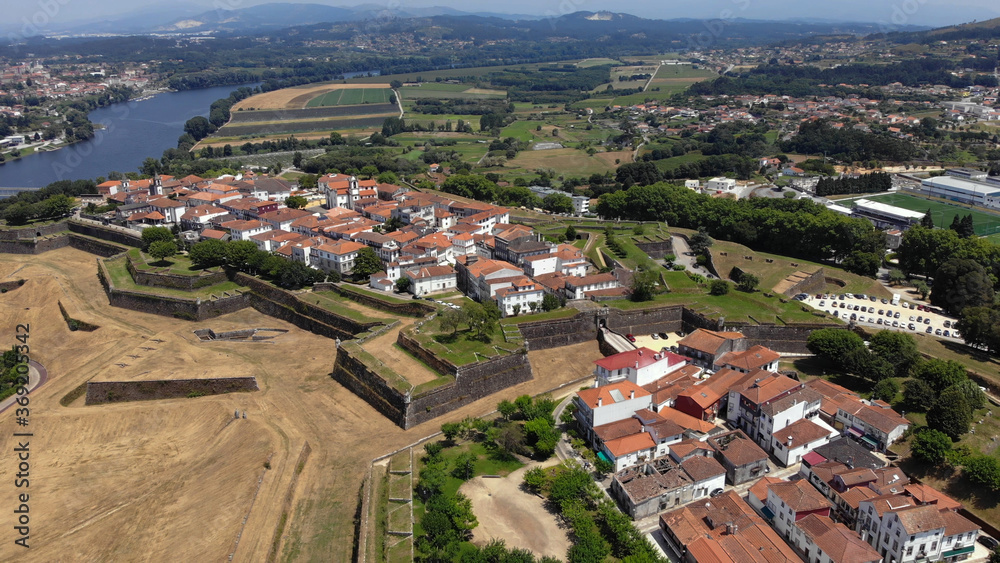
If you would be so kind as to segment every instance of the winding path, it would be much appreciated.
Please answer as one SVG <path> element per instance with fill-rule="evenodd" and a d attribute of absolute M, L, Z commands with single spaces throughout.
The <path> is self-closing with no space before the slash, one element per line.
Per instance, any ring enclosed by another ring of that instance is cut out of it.
<path fill-rule="evenodd" d="M 45 367 L 33 360 L 29 360 L 29 379 L 27 387 L 29 394 L 48 381 L 48 374 Z M 7 398 L 0 402 L 0 413 L 4 412 L 14 404 L 19 395 L 15 394 Z"/>

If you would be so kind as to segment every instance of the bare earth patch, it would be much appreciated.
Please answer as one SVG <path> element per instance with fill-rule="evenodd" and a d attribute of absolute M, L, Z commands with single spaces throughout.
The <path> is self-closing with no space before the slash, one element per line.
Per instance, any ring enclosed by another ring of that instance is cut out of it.
<path fill-rule="evenodd" d="M 250 108 L 257 110 L 280 109 L 302 109 L 309 100 L 330 91 L 345 89 L 362 89 L 389 88 L 389 84 L 337 84 L 326 83 L 322 84 L 312 84 L 277 90 L 255 95 L 240 101 L 232 107 L 232 111 Z"/>
<path fill-rule="evenodd" d="M 473 530 L 473 542 L 478 545 L 484 545 L 494 538 L 504 539 L 507 546 L 527 549 L 539 557 L 550 556 L 559 559 L 564 558 L 571 544 L 568 535 L 568 528 L 561 524 L 557 516 L 545 508 L 544 499 L 520 488 L 525 471 L 540 464 L 533 464 L 521 468 L 504 478 L 491 478 L 477 477 L 463 484 L 459 490 L 470 498 L 480 525 Z M 554 465 L 558 461 L 554 459 L 541 465 Z"/>

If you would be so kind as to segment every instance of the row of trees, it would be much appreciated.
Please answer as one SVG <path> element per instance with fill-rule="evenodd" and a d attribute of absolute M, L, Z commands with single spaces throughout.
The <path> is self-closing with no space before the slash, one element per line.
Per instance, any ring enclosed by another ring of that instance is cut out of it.
<path fill-rule="evenodd" d="M 626 190 L 602 195 L 594 209 L 603 218 L 648 221 L 664 221 L 671 225 L 686 228 L 704 227 L 712 237 L 744 244 L 756 250 L 814 260 L 832 260 L 840 262 L 845 269 L 863 275 L 874 277 L 880 264 L 886 236 L 866 220 L 842 216 L 808 200 L 791 200 L 764 198 L 741 200 L 714 198 L 674 185 L 658 183 L 650 186 L 634 186 Z"/>
<path fill-rule="evenodd" d="M 16 347 L 13 347 L 9 350 L 5 351 L 0 359 L 0 401 L 15 393 L 19 384 L 23 384 L 27 382 L 27 373 L 24 368 L 18 369 L 23 363 L 18 360 L 24 357 L 16 351 Z"/>
<path fill-rule="evenodd" d="M 2 216 L 8 225 L 16 226 L 24 225 L 33 220 L 41 220 L 64 217 L 69 213 L 73 206 L 74 200 L 69 195 L 57 194 L 40 201 L 32 203 L 17 201 L 3 209 Z"/>
<path fill-rule="evenodd" d="M 891 175 L 883 172 L 877 172 L 854 177 L 832 178 L 828 177 L 820 178 L 816 187 L 816 196 L 823 196 L 845 194 L 852 194 L 875 193 L 887 191 L 892 187 Z"/>
<path fill-rule="evenodd" d="M 327 279 L 328 273 L 311 268 L 300 262 L 288 260 L 257 248 L 256 244 L 251 241 L 240 241 L 224 242 L 216 240 L 207 240 L 195 244 L 191 247 L 188 256 L 194 265 L 200 268 L 227 266 L 252 275 L 263 275 L 279 286 L 288 289 L 297 289 Z M 334 281 L 339 281 L 339 274 L 332 272 L 328 275 Z"/>

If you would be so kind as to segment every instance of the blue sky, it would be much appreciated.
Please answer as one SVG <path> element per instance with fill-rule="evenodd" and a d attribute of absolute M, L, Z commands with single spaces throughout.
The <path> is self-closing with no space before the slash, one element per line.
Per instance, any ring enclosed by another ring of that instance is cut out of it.
<path fill-rule="evenodd" d="M 412 7 L 451 6 L 462 11 L 517 13 L 551 16 L 580 11 L 611 10 L 652 18 L 675 18 L 679 17 L 773 19 L 811 18 L 891 24 L 896 26 L 908 24 L 938 26 L 1000 17 L 1000 4 L 994 0 L 839 0 L 818 2 L 813 0 L 701 0 L 697 2 L 670 0 L 633 0 L 626 2 L 611 0 L 507 0 L 503 2 L 468 0 L 459 3 L 454 0 L 384 0 L 349 2 L 334 0 L 322 0 L 316 3 L 339 6 L 353 6 L 364 3 L 374 8 L 391 10 Z M 5 0 L 0 27 L 8 28 L 32 19 L 61 26 L 141 12 L 147 13 L 151 19 L 161 19 L 166 10 L 188 10 L 183 15 L 225 7 L 239 8 L 264 3 L 268 0 L 182 0 L 171 2 L 160 0 L 31 0 L 19 2 Z"/>

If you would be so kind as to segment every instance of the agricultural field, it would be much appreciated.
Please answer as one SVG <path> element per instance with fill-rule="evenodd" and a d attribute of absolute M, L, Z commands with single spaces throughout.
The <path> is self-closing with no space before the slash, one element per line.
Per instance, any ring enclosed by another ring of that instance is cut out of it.
<path fill-rule="evenodd" d="M 301 121 L 282 121 L 224 126 L 218 130 L 216 136 L 221 137 L 238 137 L 298 133 L 321 132 L 326 133 L 354 129 L 378 130 L 386 118 L 398 114 L 389 114 L 350 118 Z M 217 142 L 210 138 L 207 142 Z"/>
<path fill-rule="evenodd" d="M 501 99 L 506 97 L 507 93 L 503 90 L 478 88 L 463 83 L 459 84 L 429 82 L 431 83 L 422 83 L 418 86 L 405 86 L 399 90 L 403 100 L 422 98 L 432 98 L 447 99 L 451 98 L 468 99 L 490 98 Z"/>
<path fill-rule="evenodd" d="M 615 166 L 603 159 L 588 155 L 582 151 L 570 148 L 541 150 L 530 150 L 522 151 L 512 160 L 508 161 L 506 168 L 523 168 L 527 170 L 535 170 L 543 168 L 550 168 L 561 174 L 568 174 L 578 176 L 588 176 L 595 173 L 603 174 L 609 171 L 614 171 Z M 559 141 L 554 137 L 551 141 Z"/>
<path fill-rule="evenodd" d="M 588 58 L 576 63 L 576 66 L 583 68 L 588 68 L 596 66 L 609 65 L 618 65 L 622 63 L 622 60 L 607 58 Z"/>
<path fill-rule="evenodd" d="M 297 109 L 303 109 L 307 107 L 308 102 L 319 96 L 338 90 L 353 89 L 388 89 L 390 85 L 382 80 L 377 80 L 364 84 L 343 84 L 323 83 L 311 84 L 282 89 L 255 95 L 239 102 L 231 108 L 234 113 L 240 110 Z"/>
<path fill-rule="evenodd" d="M 900 193 L 896 193 L 865 197 L 867 199 L 911 210 L 924 212 L 930 209 L 931 215 L 935 225 L 940 228 L 947 228 L 956 216 L 972 215 L 976 233 L 982 236 L 1000 234 L 1000 215 L 961 205 L 949 203 L 939 200 L 933 200 Z"/>
<path fill-rule="evenodd" d="M 350 106 L 364 104 L 388 104 L 393 93 L 391 89 L 385 88 L 360 88 L 342 89 L 344 88 L 330 91 L 313 98 L 306 103 L 306 108 L 333 106 Z"/>
<path fill-rule="evenodd" d="M 398 114 L 398 109 L 396 105 L 387 103 L 348 106 L 318 107 L 296 110 L 275 110 L 241 111 L 233 112 L 228 125 L 247 123 L 286 121 L 315 120 L 332 118 L 351 117 L 378 114 Z"/>

